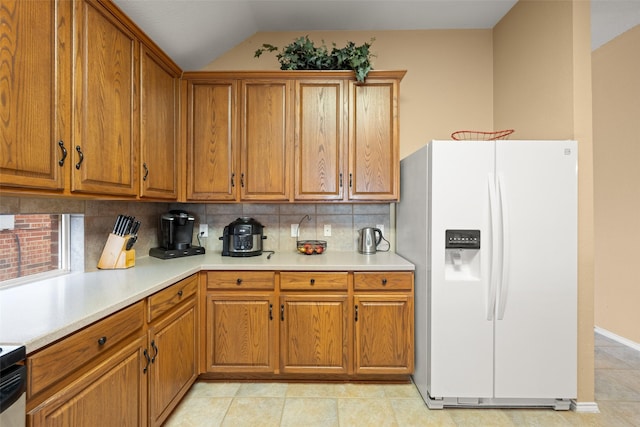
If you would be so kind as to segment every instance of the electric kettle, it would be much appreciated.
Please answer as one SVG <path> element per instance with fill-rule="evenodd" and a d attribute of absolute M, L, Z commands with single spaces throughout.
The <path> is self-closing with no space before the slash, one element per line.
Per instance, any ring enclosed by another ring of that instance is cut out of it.
<path fill-rule="evenodd" d="M 359 234 L 358 251 L 363 254 L 376 254 L 378 244 L 382 241 L 382 233 L 380 229 L 371 227 L 366 227 L 359 230 Z"/>

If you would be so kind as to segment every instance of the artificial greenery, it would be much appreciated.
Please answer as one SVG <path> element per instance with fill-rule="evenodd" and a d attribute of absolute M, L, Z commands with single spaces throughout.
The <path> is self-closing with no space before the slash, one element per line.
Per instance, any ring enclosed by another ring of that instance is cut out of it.
<path fill-rule="evenodd" d="M 296 39 L 290 44 L 284 47 L 276 56 L 281 65 L 281 70 L 354 70 L 357 81 L 363 82 L 368 74 L 372 69 L 371 59 L 374 55 L 369 50 L 374 39 L 357 47 L 354 42 L 348 42 L 344 48 L 337 48 L 335 43 L 332 43 L 332 49 L 330 53 L 323 41 L 321 46 L 318 47 L 305 35 Z M 278 47 L 268 44 L 263 44 L 261 48 L 255 51 L 254 57 L 258 58 L 265 52 L 271 52 L 278 51 Z"/>

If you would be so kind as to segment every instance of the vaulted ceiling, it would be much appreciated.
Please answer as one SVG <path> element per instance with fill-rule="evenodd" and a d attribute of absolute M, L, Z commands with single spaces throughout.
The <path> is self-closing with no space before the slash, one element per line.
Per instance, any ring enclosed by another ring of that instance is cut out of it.
<path fill-rule="evenodd" d="M 451 29 L 491 29 L 511 8 L 518 0 L 112 0 L 131 18 L 184 70 L 198 70 L 258 31 L 337 31 L 341 30 L 360 31 L 392 30 Z M 640 0 L 592 0 L 592 48 L 596 48 L 625 31 L 640 23 Z"/>

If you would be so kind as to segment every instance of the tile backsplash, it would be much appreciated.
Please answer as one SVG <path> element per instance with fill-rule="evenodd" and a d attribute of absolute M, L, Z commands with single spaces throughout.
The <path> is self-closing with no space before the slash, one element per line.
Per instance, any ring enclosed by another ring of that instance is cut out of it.
<path fill-rule="evenodd" d="M 135 248 L 138 257 L 147 256 L 150 248 L 158 246 L 157 229 L 159 215 L 171 209 L 181 209 L 195 215 L 195 222 L 193 244 L 198 244 L 197 234 L 200 224 L 208 224 L 208 237 L 200 240 L 209 253 L 222 251 L 221 237 L 225 225 L 242 216 L 252 217 L 264 226 L 264 233 L 268 238 L 263 243 L 264 250 L 283 251 L 295 251 L 297 238 L 291 236 L 291 224 L 301 223 L 299 234 L 300 240 L 326 240 L 328 251 L 357 251 L 358 230 L 364 227 L 384 226 L 384 237 L 393 242 L 392 204 L 333 204 L 329 203 L 309 204 L 273 204 L 269 203 L 215 204 L 160 203 L 133 201 L 107 201 L 13 197 L 3 196 L 0 205 L 0 214 L 35 213 L 71 213 L 84 215 L 84 259 L 85 271 L 95 271 L 106 240 L 118 214 L 132 215 L 143 222 Z M 324 225 L 331 225 L 331 236 L 324 236 Z M 386 249 L 387 244 L 382 242 L 379 249 Z M 312 219 L 300 221 L 307 215 Z"/>
<path fill-rule="evenodd" d="M 387 230 L 391 230 L 390 204 L 248 204 L 172 204 L 171 209 L 182 209 L 194 215 L 196 219 L 193 242 L 197 245 L 198 224 L 207 224 L 209 238 L 201 238 L 201 244 L 209 251 L 222 251 L 222 241 L 218 238 L 222 236 L 224 227 L 239 217 L 252 217 L 264 226 L 264 235 L 268 237 L 263 243 L 263 250 L 284 251 L 295 251 L 297 238 L 291 236 L 291 224 L 300 224 L 299 233 L 299 240 L 327 240 L 327 250 L 346 251 L 355 251 L 357 247 L 358 229 L 369 226 L 383 225 L 385 230 L 385 238 L 389 239 Z M 324 225 L 331 225 L 331 236 L 324 236 Z M 384 250 L 386 243 L 382 242 L 380 248 Z M 310 220 L 305 219 L 305 215 L 309 215 Z"/>

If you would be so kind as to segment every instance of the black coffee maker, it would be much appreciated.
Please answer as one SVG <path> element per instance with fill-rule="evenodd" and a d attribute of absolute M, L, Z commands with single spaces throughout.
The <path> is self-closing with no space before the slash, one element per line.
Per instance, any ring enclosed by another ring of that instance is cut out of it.
<path fill-rule="evenodd" d="M 205 254 L 204 247 L 194 246 L 191 245 L 195 220 L 194 216 L 183 210 L 172 210 L 167 213 L 161 215 L 158 226 L 158 240 L 160 247 L 150 249 L 149 255 L 162 259 L 166 259 L 201 254 Z"/>

